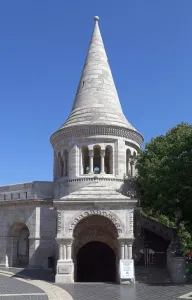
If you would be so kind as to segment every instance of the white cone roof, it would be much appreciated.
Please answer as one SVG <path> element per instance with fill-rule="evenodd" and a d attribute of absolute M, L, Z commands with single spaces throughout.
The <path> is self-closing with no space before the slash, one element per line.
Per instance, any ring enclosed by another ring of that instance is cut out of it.
<path fill-rule="evenodd" d="M 98 24 L 98 17 L 95 17 L 95 26 L 82 73 L 72 110 L 67 120 L 60 129 L 68 128 L 70 127 L 87 125 L 88 126 L 103 125 L 123 127 L 129 129 L 136 131 L 136 129 L 128 122 L 123 113 L 118 96 L 108 61 Z"/>

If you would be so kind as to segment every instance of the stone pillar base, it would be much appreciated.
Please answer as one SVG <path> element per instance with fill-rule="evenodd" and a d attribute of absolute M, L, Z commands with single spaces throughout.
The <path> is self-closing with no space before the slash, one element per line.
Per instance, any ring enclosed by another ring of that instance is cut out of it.
<path fill-rule="evenodd" d="M 58 260 L 57 263 L 57 269 L 56 267 L 57 272 L 55 278 L 55 283 L 59 284 L 64 283 L 73 283 L 74 281 L 74 264 L 72 260 Z"/>

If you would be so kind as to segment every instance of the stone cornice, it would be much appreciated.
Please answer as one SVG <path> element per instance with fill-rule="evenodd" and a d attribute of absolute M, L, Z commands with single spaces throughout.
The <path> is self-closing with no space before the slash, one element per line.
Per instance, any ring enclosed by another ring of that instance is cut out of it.
<path fill-rule="evenodd" d="M 76 138 L 80 137 L 97 136 L 111 136 L 122 137 L 133 141 L 140 146 L 142 145 L 144 139 L 140 133 L 131 129 L 126 128 L 122 127 L 112 126 L 101 126 L 97 125 L 95 126 L 85 126 L 81 127 L 75 126 L 58 130 L 51 136 L 50 140 L 52 145 L 53 145 L 66 138 L 70 138 L 74 137 Z"/>
<path fill-rule="evenodd" d="M 53 240 L 56 238 L 52 237 L 44 236 L 41 237 L 29 236 L 28 239 L 33 240 Z"/>
<path fill-rule="evenodd" d="M 26 199 L 24 200 L 4 200 L 0 201 L 0 206 L 4 206 L 19 205 L 32 205 L 37 204 L 48 205 L 52 204 L 52 199 Z"/>
<path fill-rule="evenodd" d="M 88 174 L 86 175 L 85 175 L 82 177 L 71 179 L 70 179 L 66 181 L 70 183 L 72 182 L 76 182 L 89 181 L 91 182 L 96 180 L 99 181 L 110 181 L 123 182 L 124 180 L 125 179 L 116 178 L 100 177 L 97 175 L 93 175 L 91 178 L 89 174 Z"/>
<path fill-rule="evenodd" d="M 119 200 L 115 199 L 105 200 L 86 200 L 78 201 L 74 199 L 72 200 L 66 200 L 54 199 L 53 201 L 53 205 L 56 206 L 56 207 L 66 205 L 64 206 L 77 205 L 82 205 L 86 206 L 87 205 L 105 205 L 103 204 L 117 206 L 122 205 L 131 206 L 131 207 L 135 206 L 138 201 L 137 199 Z"/>

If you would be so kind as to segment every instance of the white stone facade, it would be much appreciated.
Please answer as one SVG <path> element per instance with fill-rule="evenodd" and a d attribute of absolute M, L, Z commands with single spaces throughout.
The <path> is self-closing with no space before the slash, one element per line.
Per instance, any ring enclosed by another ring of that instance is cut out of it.
<path fill-rule="evenodd" d="M 134 207 L 137 201 L 132 179 L 136 175 L 135 158 L 143 140 L 141 135 L 126 119 L 122 111 L 118 96 L 111 72 L 98 25 L 98 17 L 96 17 L 94 30 L 80 81 L 74 102 L 72 112 L 62 127 L 51 136 L 51 142 L 54 152 L 54 182 L 36 182 L 0 187 L 1 223 L 0 240 L 0 265 L 5 266 L 27 266 L 37 268 L 46 268 L 56 266 L 56 282 L 72 282 L 80 280 L 85 275 L 82 271 L 83 265 L 87 268 L 86 261 L 82 261 L 84 248 L 92 244 L 96 248 L 96 255 L 103 248 L 115 258 L 109 262 L 109 268 L 115 269 L 115 281 L 119 282 L 119 259 L 132 259 L 132 246 L 134 239 L 133 223 L 134 219 Z"/>

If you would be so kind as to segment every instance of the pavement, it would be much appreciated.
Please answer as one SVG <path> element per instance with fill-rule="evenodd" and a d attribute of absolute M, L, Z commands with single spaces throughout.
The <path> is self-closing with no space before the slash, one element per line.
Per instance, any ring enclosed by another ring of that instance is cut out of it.
<path fill-rule="evenodd" d="M 2 268 L 0 271 L 0 300 L 73 300 L 72 296 L 62 288 L 59 287 L 54 284 L 49 282 L 45 280 L 47 275 L 48 271 L 42 270 L 41 271 L 35 270 L 28 270 L 12 268 Z M 44 276 L 44 280 L 37 278 Z M 36 272 L 36 279 L 34 276 Z M 30 276 L 30 272 L 31 274 L 33 277 Z"/>
<path fill-rule="evenodd" d="M 0 268 L 0 300 L 78 300 L 177 300 L 181 296 L 192 292 L 192 286 L 191 282 L 183 285 L 173 285 L 170 281 L 169 277 L 165 269 L 152 269 L 136 268 L 136 285 L 122 285 L 102 283 L 79 283 L 58 285 L 54 284 L 54 274 L 49 270 L 20 269 L 12 268 Z M 181 299 L 192 299 L 190 296 Z"/>

